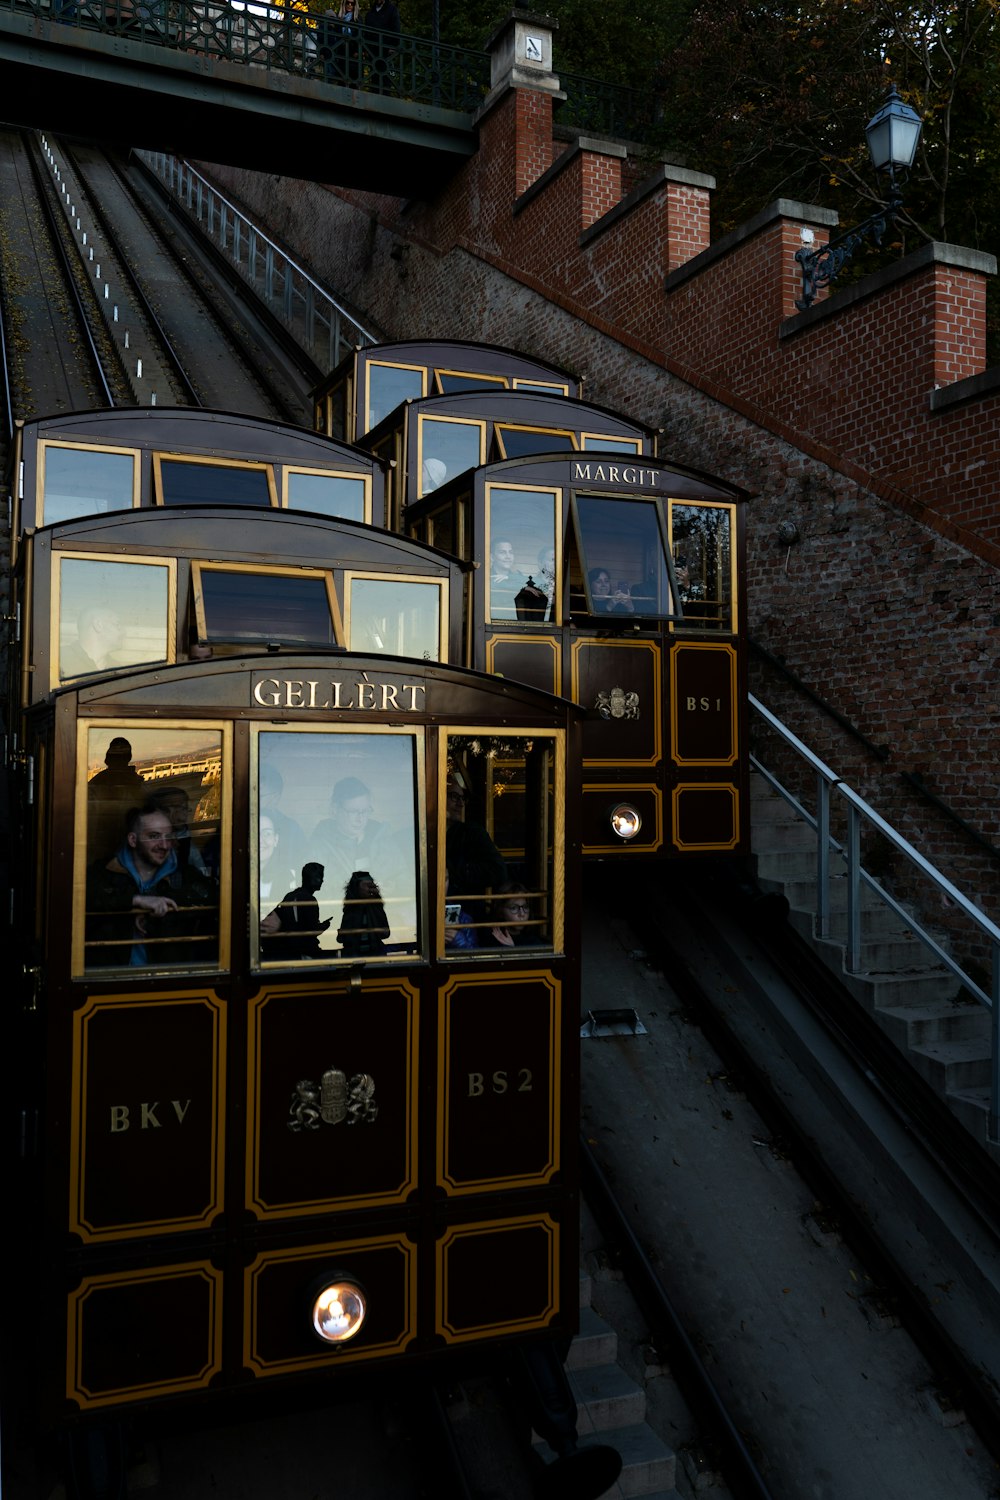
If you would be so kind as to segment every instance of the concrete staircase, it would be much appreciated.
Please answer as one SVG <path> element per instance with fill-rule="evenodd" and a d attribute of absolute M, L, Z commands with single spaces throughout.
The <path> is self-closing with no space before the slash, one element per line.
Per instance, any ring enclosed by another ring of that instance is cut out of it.
<path fill-rule="evenodd" d="M 816 834 L 757 772 L 751 774 L 751 821 L 757 876 L 762 891 L 783 893 L 790 903 L 789 919 L 855 997 L 979 1142 L 986 1145 L 991 1069 L 990 1016 L 983 1006 L 960 997 L 960 984 L 919 937 L 872 891 L 862 888 L 862 960 L 860 973 L 845 972 L 847 882 L 845 862 L 835 855 L 831 860 L 831 936 L 821 940 L 815 933 L 816 889 Z"/>
<path fill-rule="evenodd" d="M 606 1444 L 620 1452 L 624 1465 L 617 1484 L 606 1492 L 607 1497 L 649 1496 L 656 1500 L 676 1500 L 676 1456 L 646 1422 L 646 1398 L 644 1390 L 629 1377 L 618 1363 L 618 1335 L 591 1307 L 591 1277 L 583 1273 L 580 1284 L 580 1330 L 571 1347 L 566 1366 L 578 1405 L 578 1430 L 581 1447 L 589 1443 Z M 543 1444 L 539 1450 L 546 1459 L 550 1452 Z"/>

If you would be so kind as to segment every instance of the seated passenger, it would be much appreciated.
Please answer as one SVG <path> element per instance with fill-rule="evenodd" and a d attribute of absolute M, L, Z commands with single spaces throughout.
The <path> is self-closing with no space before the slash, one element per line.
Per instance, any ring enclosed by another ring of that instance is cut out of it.
<path fill-rule="evenodd" d="M 492 928 L 488 929 L 481 945 L 488 947 L 508 948 L 530 944 L 536 940 L 533 935 L 534 929 L 526 925 L 530 915 L 530 908 L 527 899 L 527 888 L 522 884 L 515 882 L 507 882 L 496 891 L 493 906 L 493 914 L 496 920 Z"/>
<path fill-rule="evenodd" d="M 631 597 L 630 585 L 619 583 L 613 587 L 611 577 L 607 569 L 600 567 L 589 569 L 588 578 L 595 613 L 633 613 L 635 607 Z"/>
<path fill-rule="evenodd" d="M 368 871 L 356 871 L 351 877 L 346 887 L 342 918 L 336 941 L 341 944 L 342 956 L 365 957 L 383 953 L 385 949 L 385 939 L 391 935 L 379 887 Z"/>
<path fill-rule="evenodd" d="M 127 814 L 125 841 L 110 861 L 99 860 L 88 869 L 86 894 L 87 914 L 86 942 L 101 947 L 88 948 L 88 966 L 155 966 L 202 961 L 208 965 L 216 960 L 217 945 L 210 941 L 195 941 L 217 934 L 217 900 L 212 884 L 195 870 L 179 866 L 171 820 L 165 812 L 148 803 Z"/>

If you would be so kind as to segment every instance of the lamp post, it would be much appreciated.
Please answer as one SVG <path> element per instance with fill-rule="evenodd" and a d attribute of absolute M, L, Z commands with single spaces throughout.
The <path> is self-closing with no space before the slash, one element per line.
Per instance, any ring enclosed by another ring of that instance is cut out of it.
<path fill-rule="evenodd" d="M 889 177 L 889 195 L 886 203 L 860 224 L 815 250 L 803 247 L 794 255 L 802 270 L 802 295 L 795 305 L 802 312 L 809 308 L 820 290 L 833 280 L 863 242 L 869 238 L 879 245 L 887 228 L 895 223 L 902 205 L 901 187 L 914 160 L 922 127 L 921 117 L 901 100 L 893 84 L 885 103 L 866 126 L 866 133 L 872 162 L 876 172 L 886 172 Z"/>

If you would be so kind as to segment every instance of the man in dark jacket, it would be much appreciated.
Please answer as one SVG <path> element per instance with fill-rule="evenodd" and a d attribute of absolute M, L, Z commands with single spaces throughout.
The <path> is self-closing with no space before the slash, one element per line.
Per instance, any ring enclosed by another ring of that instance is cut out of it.
<path fill-rule="evenodd" d="M 376 0 L 365 15 L 365 48 L 369 61 L 371 86 L 380 93 L 391 90 L 393 83 L 393 60 L 398 49 L 401 24 L 398 9 L 392 0 Z"/>
<path fill-rule="evenodd" d="M 128 812 L 125 841 L 110 861 L 99 860 L 89 868 L 87 879 L 87 967 L 123 966 L 150 967 L 181 963 L 213 964 L 217 958 L 218 902 L 212 883 L 189 867 L 182 870 L 178 863 L 172 824 L 167 813 L 148 804 Z"/>
<path fill-rule="evenodd" d="M 302 868 L 302 885 L 285 895 L 278 907 L 261 922 L 261 932 L 274 934 L 266 950 L 266 956 L 289 961 L 318 958 L 323 956 L 318 937 L 331 926 L 332 919 L 319 920 L 319 904 L 315 894 L 322 888 L 325 871 L 321 863 L 309 862 Z"/>

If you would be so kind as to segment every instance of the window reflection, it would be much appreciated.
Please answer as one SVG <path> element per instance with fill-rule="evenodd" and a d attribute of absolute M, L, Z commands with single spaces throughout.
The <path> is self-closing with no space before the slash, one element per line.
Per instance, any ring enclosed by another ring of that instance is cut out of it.
<path fill-rule="evenodd" d="M 60 681 L 126 666 L 167 660 L 171 594 L 171 567 L 164 563 L 129 563 L 62 556 L 59 560 L 58 583 L 58 675 Z"/>
<path fill-rule="evenodd" d="M 134 500 L 137 455 L 58 446 L 46 442 L 43 447 L 42 513 L 39 524 L 48 525 L 75 518 L 132 508 Z"/>
<path fill-rule="evenodd" d="M 444 946 L 446 955 L 463 957 L 474 951 L 530 947 L 551 949 L 562 936 L 555 931 L 555 875 L 559 855 L 555 814 L 556 780 L 555 748 L 551 739 L 536 735 L 531 738 L 462 735 L 448 737 L 445 806 Z"/>
<path fill-rule="evenodd" d="M 502 376 L 490 376 L 439 369 L 436 373 L 436 383 L 441 393 L 445 394 L 487 388 L 507 388 L 507 379 Z"/>
<path fill-rule="evenodd" d="M 556 492 L 494 485 L 488 487 L 490 565 L 489 584 L 489 615 L 492 620 L 544 621 L 558 619 L 556 544 Z"/>
<path fill-rule="evenodd" d="M 573 435 L 566 431 L 526 428 L 497 424 L 495 430 L 498 448 L 502 457 L 509 458 L 576 449 L 577 444 Z"/>
<path fill-rule="evenodd" d="M 293 574 L 269 573 L 222 569 L 193 562 L 192 577 L 195 589 L 196 611 L 200 612 L 199 635 L 203 641 L 225 643 L 258 642 L 328 646 L 336 644 L 328 574 L 309 575 L 300 570 Z"/>
<path fill-rule="evenodd" d="M 663 616 L 674 612 L 663 540 L 656 501 L 625 500 L 591 496 L 576 496 L 579 545 L 584 573 L 585 598 L 577 597 L 576 606 L 597 615 L 638 616 Z"/>
<path fill-rule="evenodd" d="M 162 505 L 211 504 L 231 504 L 268 507 L 272 504 L 271 476 L 268 467 L 260 465 L 254 467 L 225 463 L 207 464 L 184 460 L 158 458 L 156 464 L 159 497 Z"/>
<path fill-rule="evenodd" d="M 87 735 L 84 965 L 87 970 L 126 967 L 135 969 L 177 966 L 217 967 L 219 962 L 219 892 L 222 783 L 222 734 L 220 730 L 143 728 L 129 725 L 121 729 L 91 728 Z"/>
<path fill-rule="evenodd" d="M 368 389 L 368 417 L 366 431 L 371 430 L 407 399 L 418 399 L 424 395 L 424 372 L 422 368 L 387 365 L 370 360 L 367 365 Z"/>
<path fill-rule="evenodd" d="M 266 964 L 368 958 L 414 952 L 417 946 L 416 742 L 412 734 L 355 734 L 263 731 L 258 737 L 260 791 L 256 845 L 257 921 L 260 960 Z"/>
<path fill-rule="evenodd" d="M 582 435 L 582 446 L 584 450 L 594 450 L 635 455 L 641 453 L 641 438 L 624 438 L 592 433 Z"/>
<path fill-rule="evenodd" d="M 733 630 L 732 548 L 731 544 L 732 514 L 730 507 L 671 502 L 671 536 L 675 571 L 686 626 Z"/>
<path fill-rule="evenodd" d="M 408 656 L 434 661 L 441 660 L 441 587 L 435 583 L 388 579 L 367 579 L 354 576 L 347 578 L 350 650 L 377 652 L 381 654 Z"/>
<path fill-rule="evenodd" d="M 308 511 L 329 516 L 364 522 L 366 482 L 363 477 L 285 470 L 287 508 Z"/>
<path fill-rule="evenodd" d="M 421 475 L 420 494 L 428 494 L 459 474 L 479 465 L 482 460 L 484 423 L 421 417 L 419 421 L 420 435 Z"/>

